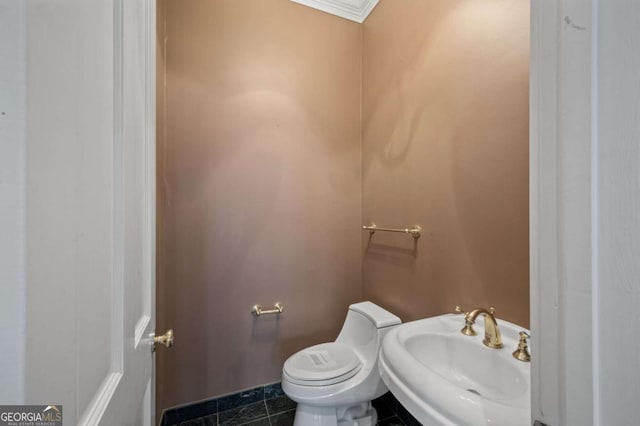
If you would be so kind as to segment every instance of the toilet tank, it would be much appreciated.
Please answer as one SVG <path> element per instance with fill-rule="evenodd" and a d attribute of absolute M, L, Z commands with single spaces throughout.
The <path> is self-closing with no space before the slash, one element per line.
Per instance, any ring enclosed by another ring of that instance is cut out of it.
<path fill-rule="evenodd" d="M 349 345 L 367 360 L 373 360 L 377 357 L 380 345 L 384 336 L 389 331 L 394 327 L 402 323 L 400 318 L 377 305 L 371 302 L 367 301 L 354 304 L 350 306 L 344 323 L 341 331 L 336 341 Z"/>

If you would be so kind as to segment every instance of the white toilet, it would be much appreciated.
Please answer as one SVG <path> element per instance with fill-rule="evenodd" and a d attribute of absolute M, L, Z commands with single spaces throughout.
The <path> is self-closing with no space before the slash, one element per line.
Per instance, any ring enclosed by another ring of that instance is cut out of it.
<path fill-rule="evenodd" d="M 378 354 L 382 340 L 388 331 L 402 322 L 398 317 L 370 302 L 361 302 L 350 306 L 345 322 L 339 335 L 335 342 L 316 345 L 300 351 L 288 358 L 283 367 L 282 388 L 287 396 L 298 403 L 295 417 L 294 426 L 374 426 L 377 422 L 377 413 L 371 405 L 372 400 L 384 394 L 388 390 L 380 377 L 378 366 Z"/>

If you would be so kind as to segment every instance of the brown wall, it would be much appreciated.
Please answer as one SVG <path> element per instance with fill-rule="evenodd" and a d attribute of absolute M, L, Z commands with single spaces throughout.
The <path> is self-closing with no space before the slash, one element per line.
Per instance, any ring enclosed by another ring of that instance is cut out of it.
<path fill-rule="evenodd" d="M 175 347 L 157 352 L 157 403 L 159 409 L 279 380 L 283 361 L 299 348 L 336 338 L 350 303 L 360 300 L 361 294 L 361 170 L 360 127 L 362 26 L 285 0 L 165 0 L 166 34 L 166 70 L 159 69 L 159 81 L 166 71 L 166 115 L 159 114 L 158 181 L 158 254 L 157 329 L 174 328 Z M 285 305 L 284 315 L 254 318 L 249 311 L 256 302 L 268 307 L 278 300 Z"/>
<path fill-rule="evenodd" d="M 464 307 L 496 306 L 499 317 L 529 326 L 528 246 L 528 2 L 520 0 L 382 0 L 363 26 L 283 0 L 158 0 L 158 244 L 157 329 L 175 328 L 176 346 L 157 355 L 157 409 L 161 409 L 279 380 L 282 363 L 290 354 L 306 346 L 335 338 L 351 302 L 370 299 L 399 315 L 406 321 L 451 311 L 457 303 Z M 416 245 L 408 236 L 378 233 L 370 239 L 358 227 L 372 221 L 381 226 L 404 227 L 419 223 L 425 230 Z M 254 303 L 270 306 L 275 300 L 285 303 L 285 314 L 255 319 L 248 313 Z"/>
<path fill-rule="evenodd" d="M 452 311 L 456 303 L 465 308 L 495 306 L 500 317 L 528 327 L 529 321 L 528 247 L 528 80 L 529 2 L 520 0 L 382 0 L 364 24 L 363 105 L 363 221 L 390 227 L 405 227 L 419 223 L 425 230 L 415 246 L 413 240 L 405 235 L 376 233 L 371 239 L 364 238 L 363 277 L 364 298 L 384 305 L 407 321 Z"/>

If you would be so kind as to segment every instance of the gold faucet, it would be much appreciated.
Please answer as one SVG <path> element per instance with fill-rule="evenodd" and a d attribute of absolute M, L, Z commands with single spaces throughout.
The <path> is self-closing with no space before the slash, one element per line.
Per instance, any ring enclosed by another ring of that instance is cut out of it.
<path fill-rule="evenodd" d="M 461 330 L 462 333 L 468 336 L 474 336 L 477 334 L 473 328 L 477 316 L 481 314 L 484 315 L 484 322 L 485 336 L 482 343 L 489 347 L 497 349 L 503 347 L 501 336 L 497 322 L 494 315 L 496 309 L 491 306 L 488 310 L 483 308 L 478 308 L 466 313 L 458 306 L 456 306 L 455 311 L 459 313 L 465 313 L 465 325 Z"/>

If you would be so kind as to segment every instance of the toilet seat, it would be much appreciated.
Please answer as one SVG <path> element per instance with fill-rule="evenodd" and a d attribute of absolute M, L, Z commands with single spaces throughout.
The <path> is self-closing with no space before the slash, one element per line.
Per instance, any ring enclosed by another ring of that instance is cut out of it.
<path fill-rule="evenodd" d="M 293 355 L 285 362 L 283 370 L 290 382 L 297 384 L 309 386 L 324 386 L 339 383 L 349 379 L 357 374 L 362 367 L 362 362 L 352 348 L 347 345 L 337 342 L 332 342 L 313 346 L 305 349 Z"/>

